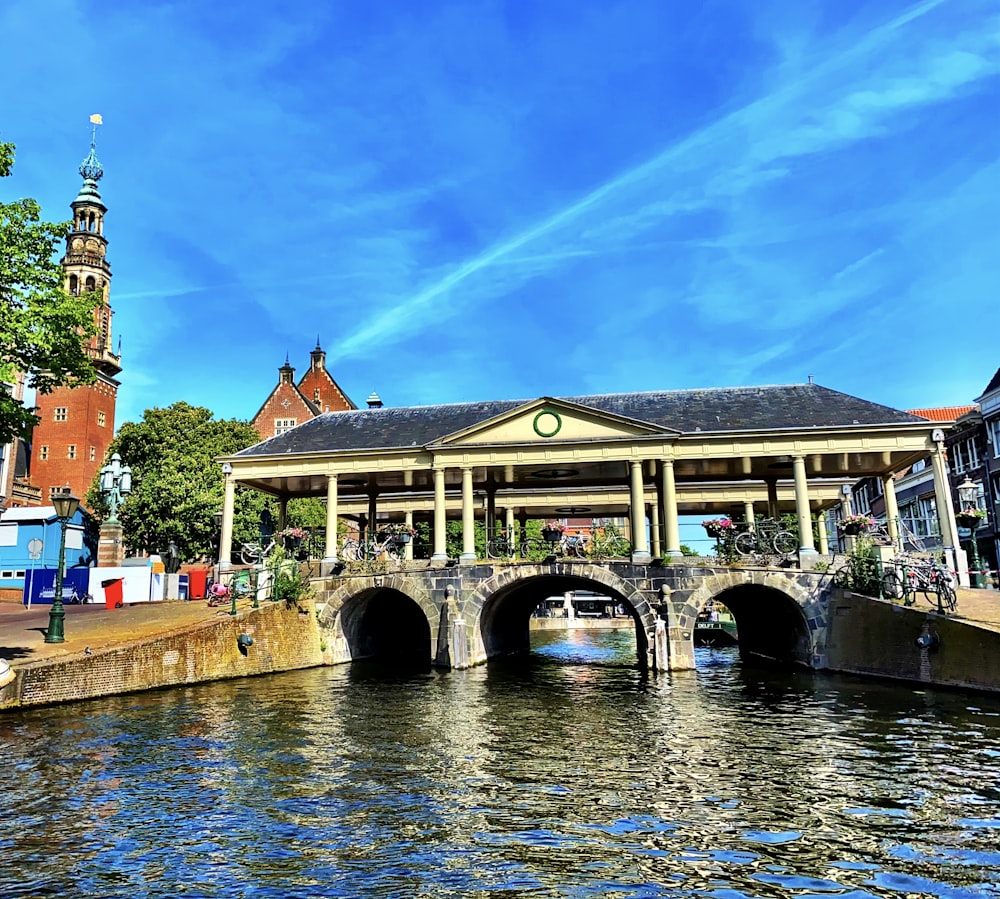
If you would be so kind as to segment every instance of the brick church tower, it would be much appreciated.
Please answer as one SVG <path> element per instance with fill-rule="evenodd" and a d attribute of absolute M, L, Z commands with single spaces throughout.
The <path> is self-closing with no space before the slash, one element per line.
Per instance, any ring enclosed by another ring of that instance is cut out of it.
<path fill-rule="evenodd" d="M 106 258 L 107 241 L 102 230 L 106 211 L 98 190 L 98 182 L 104 174 L 96 155 L 96 126 L 90 150 L 79 170 L 84 180 L 78 196 L 72 203 L 73 219 L 65 256 L 61 261 L 65 276 L 65 288 L 71 293 L 98 291 L 102 300 L 95 310 L 96 334 L 88 340 L 87 352 L 93 362 L 97 377 L 95 383 L 71 388 L 59 387 L 47 394 L 38 394 L 36 398 L 37 411 L 40 421 L 33 431 L 30 480 L 42 491 L 41 502 L 47 504 L 53 490 L 62 490 L 68 484 L 74 494 L 83 499 L 100 468 L 114 433 L 116 396 L 119 385 L 120 357 L 112 351 L 112 310 L 109 303 L 111 271 Z"/>

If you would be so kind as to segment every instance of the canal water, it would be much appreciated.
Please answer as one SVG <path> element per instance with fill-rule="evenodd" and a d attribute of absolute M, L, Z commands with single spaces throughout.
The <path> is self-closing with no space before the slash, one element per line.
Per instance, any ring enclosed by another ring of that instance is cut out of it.
<path fill-rule="evenodd" d="M 635 647 L 630 633 L 577 631 L 539 635 L 531 660 L 452 673 L 397 674 L 358 666 L 313 670 L 0 715 L 0 897 L 15 897 L 682 897 L 998 897 L 1000 891 L 1000 702 L 991 698 L 744 668 L 732 650 L 698 650 L 698 672 L 652 677 L 635 669 Z"/>

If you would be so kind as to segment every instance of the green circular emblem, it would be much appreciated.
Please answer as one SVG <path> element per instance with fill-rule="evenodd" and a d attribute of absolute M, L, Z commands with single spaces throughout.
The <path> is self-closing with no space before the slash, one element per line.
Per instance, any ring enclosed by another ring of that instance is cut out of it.
<path fill-rule="evenodd" d="M 534 416 L 533 425 L 534 430 L 539 436 L 547 438 L 556 435 L 562 427 L 562 421 L 560 416 L 557 412 L 550 410 L 542 410 Z"/>

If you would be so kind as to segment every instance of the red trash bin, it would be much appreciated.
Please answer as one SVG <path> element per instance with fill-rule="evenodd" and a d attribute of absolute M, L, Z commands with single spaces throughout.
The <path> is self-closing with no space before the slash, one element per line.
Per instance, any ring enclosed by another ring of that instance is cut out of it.
<path fill-rule="evenodd" d="M 188 599 L 204 599 L 206 595 L 206 590 L 207 580 L 209 569 L 191 569 L 188 573 Z"/>
<path fill-rule="evenodd" d="M 113 578 L 115 579 L 103 580 L 101 583 L 104 590 L 106 609 L 122 608 L 123 604 L 123 586 L 124 578 Z"/>

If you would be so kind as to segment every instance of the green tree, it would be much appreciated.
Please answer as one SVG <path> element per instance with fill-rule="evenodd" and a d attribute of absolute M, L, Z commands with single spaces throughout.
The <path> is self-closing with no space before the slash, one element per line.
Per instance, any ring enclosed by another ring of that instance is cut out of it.
<path fill-rule="evenodd" d="M 8 203 L 0 202 L 0 383 L 13 383 L 19 373 L 27 373 L 28 386 L 47 394 L 56 386 L 89 383 L 95 379 L 94 368 L 85 350 L 84 340 L 95 333 L 94 311 L 101 298 L 97 292 L 74 296 L 63 290 L 63 272 L 55 258 L 59 243 L 69 233 L 69 223 L 53 224 L 40 221 L 40 207 L 33 199 L 23 199 Z M 25 407 L 5 390 L 0 389 L 0 446 L 17 437 L 27 438 L 38 419 L 32 409 Z M 14 144 L 0 142 L 0 178 L 10 176 L 14 158 Z"/>
<path fill-rule="evenodd" d="M 174 540 L 183 560 L 216 557 L 219 535 L 213 517 L 223 506 L 224 478 L 216 458 L 234 453 L 259 441 L 259 436 L 249 423 L 236 420 L 216 420 L 208 409 L 179 402 L 168 407 L 145 410 L 142 422 L 124 424 L 109 447 L 109 455 L 117 452 L 133 471 L 133 490 L 119 512 L 126 544 L 133 550 L 161 552 Z M 257 491 L 237 487 L 234 517 L 234 543 L 258 539 L 260 516 L 269 499 Z M 99 491 L 99 477 L 88 492 L 87 505 L 103 518 L 107 510 Z"/>

